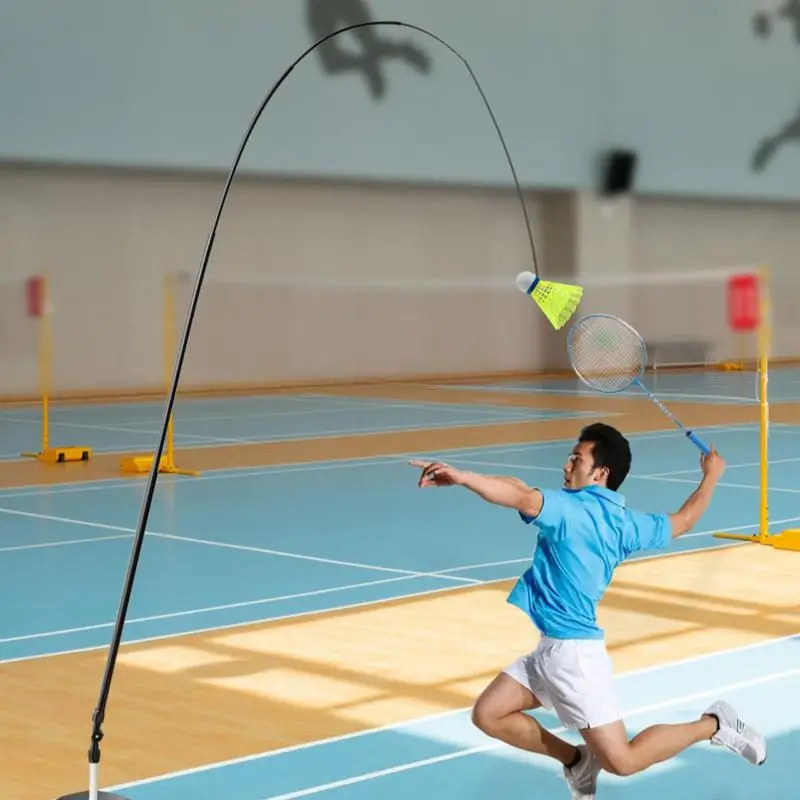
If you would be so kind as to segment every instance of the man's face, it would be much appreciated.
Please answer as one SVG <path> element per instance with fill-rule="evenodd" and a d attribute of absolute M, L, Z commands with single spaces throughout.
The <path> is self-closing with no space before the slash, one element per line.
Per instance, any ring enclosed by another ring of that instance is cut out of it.
<path fill-rule="evenodd" d="M 593 443 L 578 443 L 573 449 L 564 466 L 564 488 L 576 490 L 591 485 L 598 485 L 605 486 L 608 475 L 607 468 L 595 468 L 593 456 Z"/>

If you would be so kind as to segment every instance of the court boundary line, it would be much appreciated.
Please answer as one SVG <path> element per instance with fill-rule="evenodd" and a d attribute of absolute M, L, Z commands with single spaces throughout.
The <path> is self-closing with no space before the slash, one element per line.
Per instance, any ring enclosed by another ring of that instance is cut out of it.
<path fill-rule="evenodd" d="M 126 539 L 131 538 L 132 534 L 124 534 L 112 535 L 100 537 L 89 537 L 84 539 L 80 539 L 57 541 L 51 541 L 31 544 L 6 546 L 0 547 L 0 553 L 14 552 L 49 548 L 65 546 L 70 546 Z"/>
<path fill-rule="evenodd" d="M 692 469 L 687 469 L 664 472 L 650 473 L 647 477 L 656 478 L 664 476 L 671 476 L 681 474 L 688 474 L 696 471 L 696 468 Z M 745 468 L 760 467 L 760 460 L 753 462 L 745 462 L 734 464 L 728 464 L 726 468 L 726 472 L 731 469 L 740 469 Z M 768 459 L 769 466 L 775 465 L 800 462 L 800 457 L 786 457 L 788 458 Z"/>
<path fill-rule="evenodd" d="M 282 755 L 392 731 L 400 730 L 469 712 L 472 706 L 465 706 L 460 708 L 421 716 L 411 719 L 292 745 L 191 768 L 180 770 L 109 787 L 109 791 L 116 791 L 173 779 L 263 759 L 268 760 Z M 676 668 L 687 665 L 771 646 L 794 639 L 800 639 L 800 632 L 759 641 L 732 646 L 709 652 L 621 672 L 614 676 L 615 682 L 621 679 Z M 278 800 L 276 797 L 267 800 Z"/>
<path fill-rule="evenodd" d="M 579 397 L 592 396 L 593 393 L 580 387 L 572 389 L 560 388 L 547 389 L 543 388 L 499 387 L 489 385 L 455 385 L 448 388 L 460 391 L 488 392 L 500 395 L 545 395 L 549 394 Z M 703 406 L 703 400 L 707 401 L 705 405 L 758 405 L 758 399 L 712 394 L 657 391 L 658 396 L 679 401 L 692 401 Z M 623 391 L 614 393 L 617 397 L 636 398 L 642 397 L 641 392 Z M 800 402 L 800 398 L 794 400 L 786 400 L 782 402 Z M 439 385 L 438 389 L 447 389 L 447 385 Z"/>
<path fill-rule="evenodd" d="M 133 647 L 167 639 L 173 639 L 213 632 L 229 631 L 250 626 L 265 625 L 308 617 L 314 617 L 389 603 L 399 603 L 427 596 L 489 587 L 514 580 L 517 576 L 509 578 L 492 579 L 472 584 L 443 586 L 428 590 L 403 594 L 377 600 L 363 601 L 325 608 L 286 614 L 270 618 L 203 627 L 177 633 L 162 634 L 123 641 L 122 647 Z M 745 547 L 750 543 L 739 541 L 727 541 L 723 543 L 658 553 L 647 556 L 630 558 L 620 566 L 666 558 L 674 558 L 704 552 Z M 9 659 L 0 659 L 0 665 L 64 656 L 108 649 L 108 643 L 51 652 L 16 657 Z M 694 536 L 704 536 L 713 535 L 713 531 L 695 533 Z M 744 526 L 739 526 L 739 530 L 758 527 L 757 523 Z"/>
<path fill-rule="evenodd" d="M 443 577 L 430 572 L 409 570 L 334 559 L 261 547 L 182 536 L 146 529 L 146 536 L 163 539 L 180 541 L 188 543 L 263 554 L 277 557 L 288 558 L 362 570 L 391 573 L 411 577 Z M 2 507 L 0 505 L 0 514 L 5 514 L 101 529 L 119 531 L 132 536 L 136 529 L 107 523 L 101 523 Z M 458 580 L 459 582 L 476 583 L 473 579 L 446 576 L 442 579 Z M 113 537 L 97 537 L 93 541 L 104 541 Z M 40 543 L 39 548 L 44 547 Z"/>
<path fill-rule="evenodd" d="M 694 484 L 698 483 L 687 478 L 670 477 L 662 475 L 658 476 L 638 476 L 646 480 L 662 480 L 666 482 L 684 484 Z M 729 488 L 756 491 L 760 491 L 761 487 L 757 485 L 733 483 L 724 481 L 718 481 L 717 486 L 723 488 Z M 771 486 L 767 487 L 770 492 L 796 494 L 800 494 L 800 489 L 796 489 Z"/>

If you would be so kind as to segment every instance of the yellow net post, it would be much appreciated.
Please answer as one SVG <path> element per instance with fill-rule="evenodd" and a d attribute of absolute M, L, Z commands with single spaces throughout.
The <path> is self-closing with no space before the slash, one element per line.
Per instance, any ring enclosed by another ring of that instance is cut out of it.
<path fill-rule="evenodd" d="M 50 422 L 49 418 L 51 387 L 52 355 L 52 304 L 50 300 L 49 286 L 46 276 L 32 276 L 26 284 L 27 315 L 38 319 L 38 377 L 42 408 L 42 428 L 41 449 L 37 452 L 23 452 L 22 456 L 34 458 L 45 464 L 58 464 L 91 460 L 93 450 L 87 446 L 79 446 L 75 445 L 54 447 L 50 445 Z"/>
<path fill-rule="evenodd" d="M 758 532 L 753 535 L 722 533 L 714 534 L 715 538 L 744 541 L 770 546 L 776 549 L 800 552 L 800 529 L 789 529 L 771 535 L 769 531 L 769 464 L 768 447 L 769 425 L 768 375 L 771 340 L 771 287 L 768 269 L 762 268 L 758 274 L 759 291 L 758 296 L 759 316 L 756 336 L 758 353 L 757 357 L 759 408 L 759 513 Z"/>
<path fill-rule="evenodd" d="M 174 283 L 171 275 L 167 275 L 164 282 L 163 361 L 165 384 L 168 391 L 172 376 L 171 372 L 175 353 L 175 311 L 176 303 Z M 193 470 L 189 470 L 177 467 L 175 461 L 174 438 L 174 419 L 171 413 L 168 423 L 165 449 L 161 457 L 158 472 L 198 476 L 200 472 Z M 130 456 L 123 458 L 120 463 L 121 471 L 129 473 L 149 473 L 152 467 L 153 459 L 152 454 Z"/>

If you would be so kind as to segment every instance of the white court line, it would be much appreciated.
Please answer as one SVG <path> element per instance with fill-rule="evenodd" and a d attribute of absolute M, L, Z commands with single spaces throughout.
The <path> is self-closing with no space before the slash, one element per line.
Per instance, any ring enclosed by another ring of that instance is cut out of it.
<path fill-rule="evenodd" d="M 293 395 L 254 396 L 237 398 L 179 398 L 175 415 L 185 421 L 202 421 L 236 419 L 242 417 L 287 416 L 314 414 L 337 413 L 338 409 L 330 409 L 326 406 L 339 406 L 341 411 L 394 409 L 451 410 L 462 408 L 488 412 L 492 410 L 505 410 L 513 407 L 499 402 L 471 403 L 428 400 L 417 402 L 365 397 L 346 397 L 334 395 L 314 394 L 301 396 Z M 111 403 L 92 405 L 55 406 L 60 414 L 73 414 L 90 413 L 96 408 L 103 411 L 124 412 L 131 409 L 139 410 L 153 410 L 152 423 L 160 423 L 164 402 L 145 402 L 141 403 Z M 277 398 L 292 402 L 315 403 L 319 408 L 260 411 L 259 406 Z M 233 412 L 228 414 L 214 412 L 210 415 L 201 410 L 199 416 L 193 416 L 197 404 L 228 404 L 245 409 L 246 413 L 241 414 Z M 0 421 L 6 418 L 6 414 L 14 414 L 14 411 L 0 412 Z M 149 423 L 151 419 L 141 419 L 130 424 Z M 30 421 L 40 423 L 40 416 L 31 416 Z"/>
<path fill-rule="evenodd" d="M 243 551 L 247 551 L 331 565 L 350 567 L 414 577 L 448 577 L 438 573 L 426 572 L 370 565 L 361 563 L 314 556 L 253 546 L 222 542 L 149 531 L 148 535 L 166 539 Z M 462 578 L 458 580 L 473 583 L 480 583 L 472 579 Z"/>
<path fill-rule="evenodd" d="M 213 411 L 212 406 L 227 405 L 237 408 L 249 408 L 256 410 L 259 406 L 270 405 L 274 400 L 283 401 L 288 405 L 316 404 L 318 406 L 346 406 L 356 408 L 370 407 L 381 408 L 390 405 L 400 407 L 439 406 L 443 404 L 432 401 L 421 403 L 391 401 L 384 403 L 378 398 L 341 397 L 334 395 L 280 395 L 258 395 L 235 397 L 179 397 L 176 404 L 176 413 L 185 418 L 191 418 L 191 414 L 198 406 L 209 405 L 208 411 Z M 164 400 L 156 401 L 91 403 L 87 404 L 53 404 L 53 408 L 60 414 L 70 415 L 91 414 L 97 411 L 102 411 L 124 415 L 127 411 L 146 412 L 152 410 L 154 422 L 160 422 L 164 406 Z M 302 409 L 264 412 L 270 415 L 284 415 L 326 413 L 326 409 L 322 407 L 311 409 Z M 39 403 L 16 405 L 17 410 L 31 409 L 32 421 L 41 422 Z M 16 414 L 14 410 L 0 411 L 0 421 L 6 418 L 6 414 Z M 231 414 L 212 418 L 236 418 L 239 414 Z M 502 404 L 486 403 L 486 407 L 503 407 Z M 138 420 L 147 424 L 148 419 Z"/>
<path fill-rule="evenodd" d="M 691 469 L 677 470 L 666 472 L 649 473 L 646 477 L 651 478 L 655 478 L 667 475 L 671 476 L 675 475 L 692 473 L 697 472 L 697 467 Z M 753 462 L 744 462 L 727 465 L 727 469 L 734 469 L 760 467 L 761 461 L 755 461 Z M 800 462 L 800 457 L 790 457 L 792 458 L 768 459 L 768 465 L 775 465 Z"/>
<path fill-rule="evenodd" d="M 332 559 L 260 547 L 180 536 L 147 529 L 146 536 L 152 537 L 243 551 L 332 565 L 403 575 L 410 577 L 436 577 L 445 580 L 456 580 L 463 584 L 479 583 L 475 579 L 460 578 L 432 573 L 371 565 L 355 562 Z M 0 513 L 81 526 L 124 532 L 132 535 L 136 529 L 127 527 L 44 514 L 0 507 Z"/>
<path fill-rule="evenodd" d="M 645 480 L 662 481 L 666 482 L 696 485 L 699 482 L 686 478 L 672 477 L 667 473 L 662 473 L 657 475 L 641 475 L 636 477 Z M 759 491 L 761 487 L 755 484 L 749 484 L 735 483 L 724 481 L 717 482 L 717 487 L 731 488 L 754 491 Z M 769 492 L 800 494 L 800 489 L 784 488 L 769 486 Z"/>
<path fill-rule="evenodd" d="M 48 422 L 50 429 L 57 427 L 119 432 L 143 436 L 158 437 L 160 430 L 146 430 L 138 428 L 85 423 L 61 422 Z M 181 437 L 196 440 L 201 440 L 206 443 L 215 442 L 238 442 L 238 439 L 230 437 L 219 437 L 207 435 L 196 435 L 176 432 L 175 435 L 176 439 Z M 9 417 L 3 417 L 0 421 L 7 422 L 41 425 L 41 420 Z M 139 423 L 130 423 L 134 425 Z"/>
<path fill-rule="evenodd" d="M 534 387 L 529 388 L 517 387 L 494 387 L 490 385 L 475 387 L 466 385 L 452 387 L 464 392 L 475 391 L 487 391 L 499 394 L 523 395 L 530 394 L 553 394 L 580 397 L 592 396 L 595 394 L 588 390 L 556 388 L 551 389 Z M 656 389 L 652 392 L 660 398 L 670 398 L 674 400 L 709 400 L 729 402 L 735 404 L 750 405 L 758 402 L 756 397 L 731 396 L 702 393 L 693 393 L 666 391 L 660 391 Z M 618 397 L 635 398 L 647 398 L 641 391 L 622 391 L 614 394 Z"/>
<path fill-rule="evenodd" d="M 0 547 L 0 553 L 38 549 L 101 542 L 132 538 L 131 534 L 121 534 L 102 537 L 93 537 L 81 539 L 56 541 L 22 545 Z"/>
<path fill-rule="evenodd" d="M 264 800 L 294 800 L 332 790 L 419 768 L 508 747 L 504 743 L 494 740 L 485 744 L 450 753 L 406 763 L 384 769 L 358 775 L 292 792 L 269 796 Z M 795 668 L 732 683 L 709 690 L 674 697 L 668 700 L 636 707 L 625 712 L 625 717 L 634 717 L 706 698 L 720 696 L 732 691 L 781 680 L 800 675 L 800 666 Z M 568 732 L 566 728 L 560 726 L 551 730 L 556 734 Z"/>
<path fill-rule="evenodd" d="M 400 731 L 469 712 L 470 706 L 426 715 L 400 722 L 396 722 L 317 740 L 261 752 L 201 766 L 177 771 L 110 787 L 110 791 L 118 791 L 133 787 L 155 783 L 260 760 L 266 761 L 287 754 L 366 737 L 387 732 Z M 763 641 L 753 642 L 664 662 L 655 665 L 622 672 L 615 676 L 615 682 L 640 675 L 669 670 L 679 667 L 711 660 L 726 656 L 763 648 L 798 638 L 798 634 L 790 634 Z"/>
<path fill-rule="evenodd" d="M 242 478 L 284 473 L 317 471 L 341 468 L 401 463 L 428 454 L 497 454 L 509 452 L 534 451 L 561 448 L 567 443 L 574 443 L 575 437 L 534 442 L 521 442 L 497 448 L 493 446 L 481 447 L 446 448 L 388 455 L 335 459 L 278 464 L 266 467 L 229 467 L 204 470 L 202 475 L 193 477 L 170 476 L 166 484 Z M 107 478 L 88 481 L 79 485 L 69 484 L 48 485 L 34 484 L 6 489 L 0 489 L 0 500 L 6 497 L 22 497 L 104 490 L 133 486 L 143 489 L 144 483 L 133 478 Z M 750 432 L 758 427 L 753 423 L 742 424 L 705 426 L 697 430 L 715 430 L 720 433 Z M 675 431 L 658 431 L 647 430 L 626 434 L 637 441 L 667 438 L 677 435 Z"/>
<path fill-rule="evenodd" d="M 123 643 L 124 646 L 132 646 L 181 637 L 210 632 L 220 632 L 239 628 L 300 618 L 309 618 L 337 612 L 375 606 L 381 603 L 409 600 L 471 588 L 484 587 L 505 582 L 506 578 L 481 581 L 476 581 L 473 586 L 459 585 L 444 586 L 432 589 L 392 596 L 384 599 L 342 604 L 323 608 L 221 625 L 207 625 L 193 629 L 128 640 Z M 630 558 L 622 566 L 636 562 L 678 557 L 687 554 L 746 546 L 747 542 L 731 541 L 724 544 L 672 550 L 666 552 Z M 96 645 L 17 657 L 9 659 L 0 658 L 0 664 L 21 662 L 94 651 L 106 649 L 107 645 Z M 60 631 L 31 635 L 31 637 L 56 636 Z M 753 524 L 745 527 L 756 529 L 759 525 Z M 705 536 L 717 531 L 707 531 Z M 409 579 L 414 576 L 405 576 Z M 430 573 L 435 577 L 436 573 Z"/>
<path fill-rule="evenodd" d="M 426 411 L 486 413 L 487 414 L 503 411 L 520 413 L 525 410 L 530 411 L 549 411 L 560 416 L 561 412 L 556 409 L 529 409 L 498 403 L 483 403 L 479 404 L 448 402 L 430 402 L 367 401 L 363 402 L 340 401 L 335 404 L 341 407 L 332 409 L 324 408 L 283 411 L 249 411 L 245 413 L 218 414 L 194 416 L 183 411 L 176 415 L 176 423 L 181 422 L 192 423 L 214 421 L 307 415 L 316 415 L 374 411 L 382 411 L 386 409 L 410 409 Z M 601 413 L 597 411 L 588 411 L 584 413 L 596 414 Z M 161 421 L 157 419 L 153 419 L 154 424 Z"/>
<path fill-rule="evenodd" d="M 418 577 L 413 575 L 404 575 L 394 577 L 303 592 L 207 607 L 127 619 L 126 626 L 208 613 L 213 613 L 317 596 L 374 586 L 412 580 Z M 0 644 L 36 640 L 92 631 L 113 628 L 115 622 L 109 622 L 52 631 L 21 635 L 0 640 Z"/>
<path fill-rule="evenodd" d="M 779 432 L 791 435 L 800 435 L 800 429 L 795 429 L 795 426 L 791 426 L 787 424 L 780 424 L 781 431 Z M 778 423 L 772 423 L 772 426 L 778 427 Z"/>

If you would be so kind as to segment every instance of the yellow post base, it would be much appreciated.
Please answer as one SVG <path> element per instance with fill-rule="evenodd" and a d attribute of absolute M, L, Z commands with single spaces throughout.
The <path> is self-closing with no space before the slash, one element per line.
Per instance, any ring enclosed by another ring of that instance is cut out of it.
<path fill-rule="evenodd" d="M 719 365 L 720 369 L 724 371 L 744 371 L 744 362 L 724 362 Z"/>
<path fill-rule="evenodd" d="M 120 468 L 123 472 L 140 474 L 150 472 L 153 464 L 153 455 L 141 455 L 123 458 L 120 463 Z M 198 471 L 187 470 L 179 468 L 169 462 L 167 455 L 161 455 L 158 472 L 162 473 L 179 474 L 196 476 L 200 474 Z"/>
<path fill-rule="evenodd" d="M 775 549 L 789 551 L 800 552 L 800 529 L 789 529 L 776 534 L 760 535 L 726 534 L 720 533 L 714 534 L 714 538 L 744 541 L 748 541 L 757 544 L 762 544 L 773 547 Z"/>
<path fill-rule="evenodd" d="M 24 452 L 22 456 L 35 458 L 43 463 L 52 464 L 57 464 L 71 462 L 87 461 L 91 459 L 92 455 L 92 451 L 90 447 L 74 446 L 49 448 L 48 447 L 37 453 Z"/>

